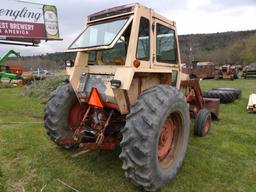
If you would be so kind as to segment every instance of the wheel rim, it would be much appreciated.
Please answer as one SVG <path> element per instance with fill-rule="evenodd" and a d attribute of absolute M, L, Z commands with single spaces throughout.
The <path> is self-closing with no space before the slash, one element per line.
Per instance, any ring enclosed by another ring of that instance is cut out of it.
<path fill-rule="evenodd" d="M 158 154 L 157 152 L 159 164 L 163 168 L 165 168 L 169 167 L 176 157 L 176 153 L 179 149 L 179 143 L 181 134 L 182 124 L 182 120 L 180 114 L 176 112 L 176 113 L 171 114 L 166 120 L 163 126 L 160 131 L 158 142 Z"/>
<path fill-rule="evenodd" d="M 203 131 L 204 131 L 204 134 L 208 133 L 209 130 L 211 126 L 211 118 L 209 115 L 208 117 L 205 124 Z"/>
<path fill-rule="evenodd" d="M 83 116 L 85 112 L 85 107 L 83 107 L 78 101 L 74 103 L 71 107 L 69 111 L 68 120 L 68 125 L 71 130 L 74 130 L 78 128 L 79 127 L 82 120 Z"/>

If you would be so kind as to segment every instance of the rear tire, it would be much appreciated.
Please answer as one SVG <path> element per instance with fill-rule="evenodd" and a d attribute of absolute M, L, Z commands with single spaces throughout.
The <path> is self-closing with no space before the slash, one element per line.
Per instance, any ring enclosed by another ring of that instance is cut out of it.
<path fill-rule="evenodd" d="M 242 93 L 241 89 L 235 88 L 225 87 L 223 88 L 215 88 L 212 90 L 216 90 L 227 91 L 231 92 L 235 95 L 236 99 L 239 99 L 240 98 Z"/>
<path fill-rule="evenodd" d="M 201 109 L 198 113 L 195 121 L 194 134 L 197 136 L 202 137 L 208 134 L 211 128 L 211 115 L 210 111 L 209 111 L 205 109 Z"/>
<path fill-rule="evenodd" d="M 74 130 L 79 127 L 80 123 L 79 121 L 81 117 L 85 111 L 85 108 L 81 105 L 79 103 L 71 85 L 68 83 L 61 85 L 53 92 L 46 105 L 45 110 L 44 120 L 45 126 L 47 133 L 54 142 L 59 145 L 58 140 L 60 139 L 69 138 L 73 137 Z M 77 145 L 71 144 L 63 144 L 62 147 L 66 149 L 69 149 Z"/>
<path fill-rule="evenodd" d="M 143 92 L 135 103 L 131 108 L 130 113 L 127 118 L 125 127 L 121 130 L 123 137 L 121 144 L 122 151 L 119 157 L 123 160 L 123 168 L 127 177 L 137 186 L 141 186 L 147 191 L 155 191 L 161 188 L 174 178 L 178 172 L 182 164 L 187 147 L 189 136 L 189 112 L 188 105 L 185 101 L 183 95 L 174 87 L 160 85 L 151 88 Z"/>
<path fill-rule="evenodd" d="M 207 91 L 203 93 L 203 97 L 208 98 L 218 98 L 220 99 L 220 103 L 224 103 L 224 104 L 233 102 L 236 98 L 236 97 L 233 93 L 229 91 L 215 90 L 211 90 Z"/>

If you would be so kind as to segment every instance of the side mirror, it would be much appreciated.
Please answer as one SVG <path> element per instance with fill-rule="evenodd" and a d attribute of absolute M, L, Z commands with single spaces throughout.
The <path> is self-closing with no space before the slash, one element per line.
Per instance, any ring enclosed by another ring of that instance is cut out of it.
<path fill-rule="evenodd" d="M 65 66 L 68 67 L 73 67 L 74 65 L 74 61 L 72 60 L 66 60 L 65 62 Z"/>

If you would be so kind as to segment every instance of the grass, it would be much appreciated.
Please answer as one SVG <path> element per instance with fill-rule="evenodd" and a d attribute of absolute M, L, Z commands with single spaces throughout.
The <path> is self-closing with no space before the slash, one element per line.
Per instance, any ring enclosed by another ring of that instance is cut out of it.
<path fill-rule="evenodd" d="M 58 85 L 62 83 L 66 78 L 67 80 L 67 76 L 63 75 L 57 75 L 55 76 L 46 78 L 45 80 L 41 81 L 31 81 L 33 82 L 29 85 L 24 86 L 24 88 L 23 95 L 26 96 L 34 98 L 38 98 L 42 103 L 46 103 L 51 92 L 56 89 Z"/>
<path fill-rule="evenodd" d="M 121 168 L 121 162 L 118 158 L 120 150 L 105 152 L 93 152 L 77 158 L 71 158 L 72 152 L 61 149 L 51 142 L 45 132 L 43 125 L 43 107 L 36 98 L 29 98 L 21 96 L 22 88 L 13 88 L 9 89 L 0 89 L 0 192 L 21 192 L 26 191 L 33 192 L 37 192 L 45 187 L 43 191 L 52 192 L 71 192 L 71 190 L 59 182 L 58 179 L 74 187 L 82 192 L 119 192 L 123 191 L 130 192 L 139 190 L 132 185 L 125 177 Z M 203 138 L 198 138 L 193 136 L 192 131 L 186 156 L 181 170 L 176 179 L 165 187 L 162 191 L 165 192 L 171 191 L 180 192 L 196 191 L 219 192 L 233 191 L 242 192 L 256 192 L 256 114 L 247 114 L 246 109 L 249 93 L 256 92 L 256 79 L 252 80 L 218 81 L 213 80 L 201 81 L 201 86 L 205 90 L 215 87 L 221 87 L 225 86 L 242 88 L 243 92 L 242 98 L 231 104 L 221 105 L 220 110 L 221 120 L 214 123 L 210 134 Z"/>

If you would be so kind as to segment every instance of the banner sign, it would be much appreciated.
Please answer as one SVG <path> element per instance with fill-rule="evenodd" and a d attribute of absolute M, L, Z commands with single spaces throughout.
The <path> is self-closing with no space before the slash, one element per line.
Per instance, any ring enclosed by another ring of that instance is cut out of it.
<path fill-rule="evenodd" d="M 0 9 L 0 39 L 5 39 L 12 40 L 10 39 L 29 40 L 50 40 L 59 39 L 59 30 L 58 23 L 57 10 L 55 6 L 38 4 L 27 2 L 11 0 L 1 0 Z"/>

